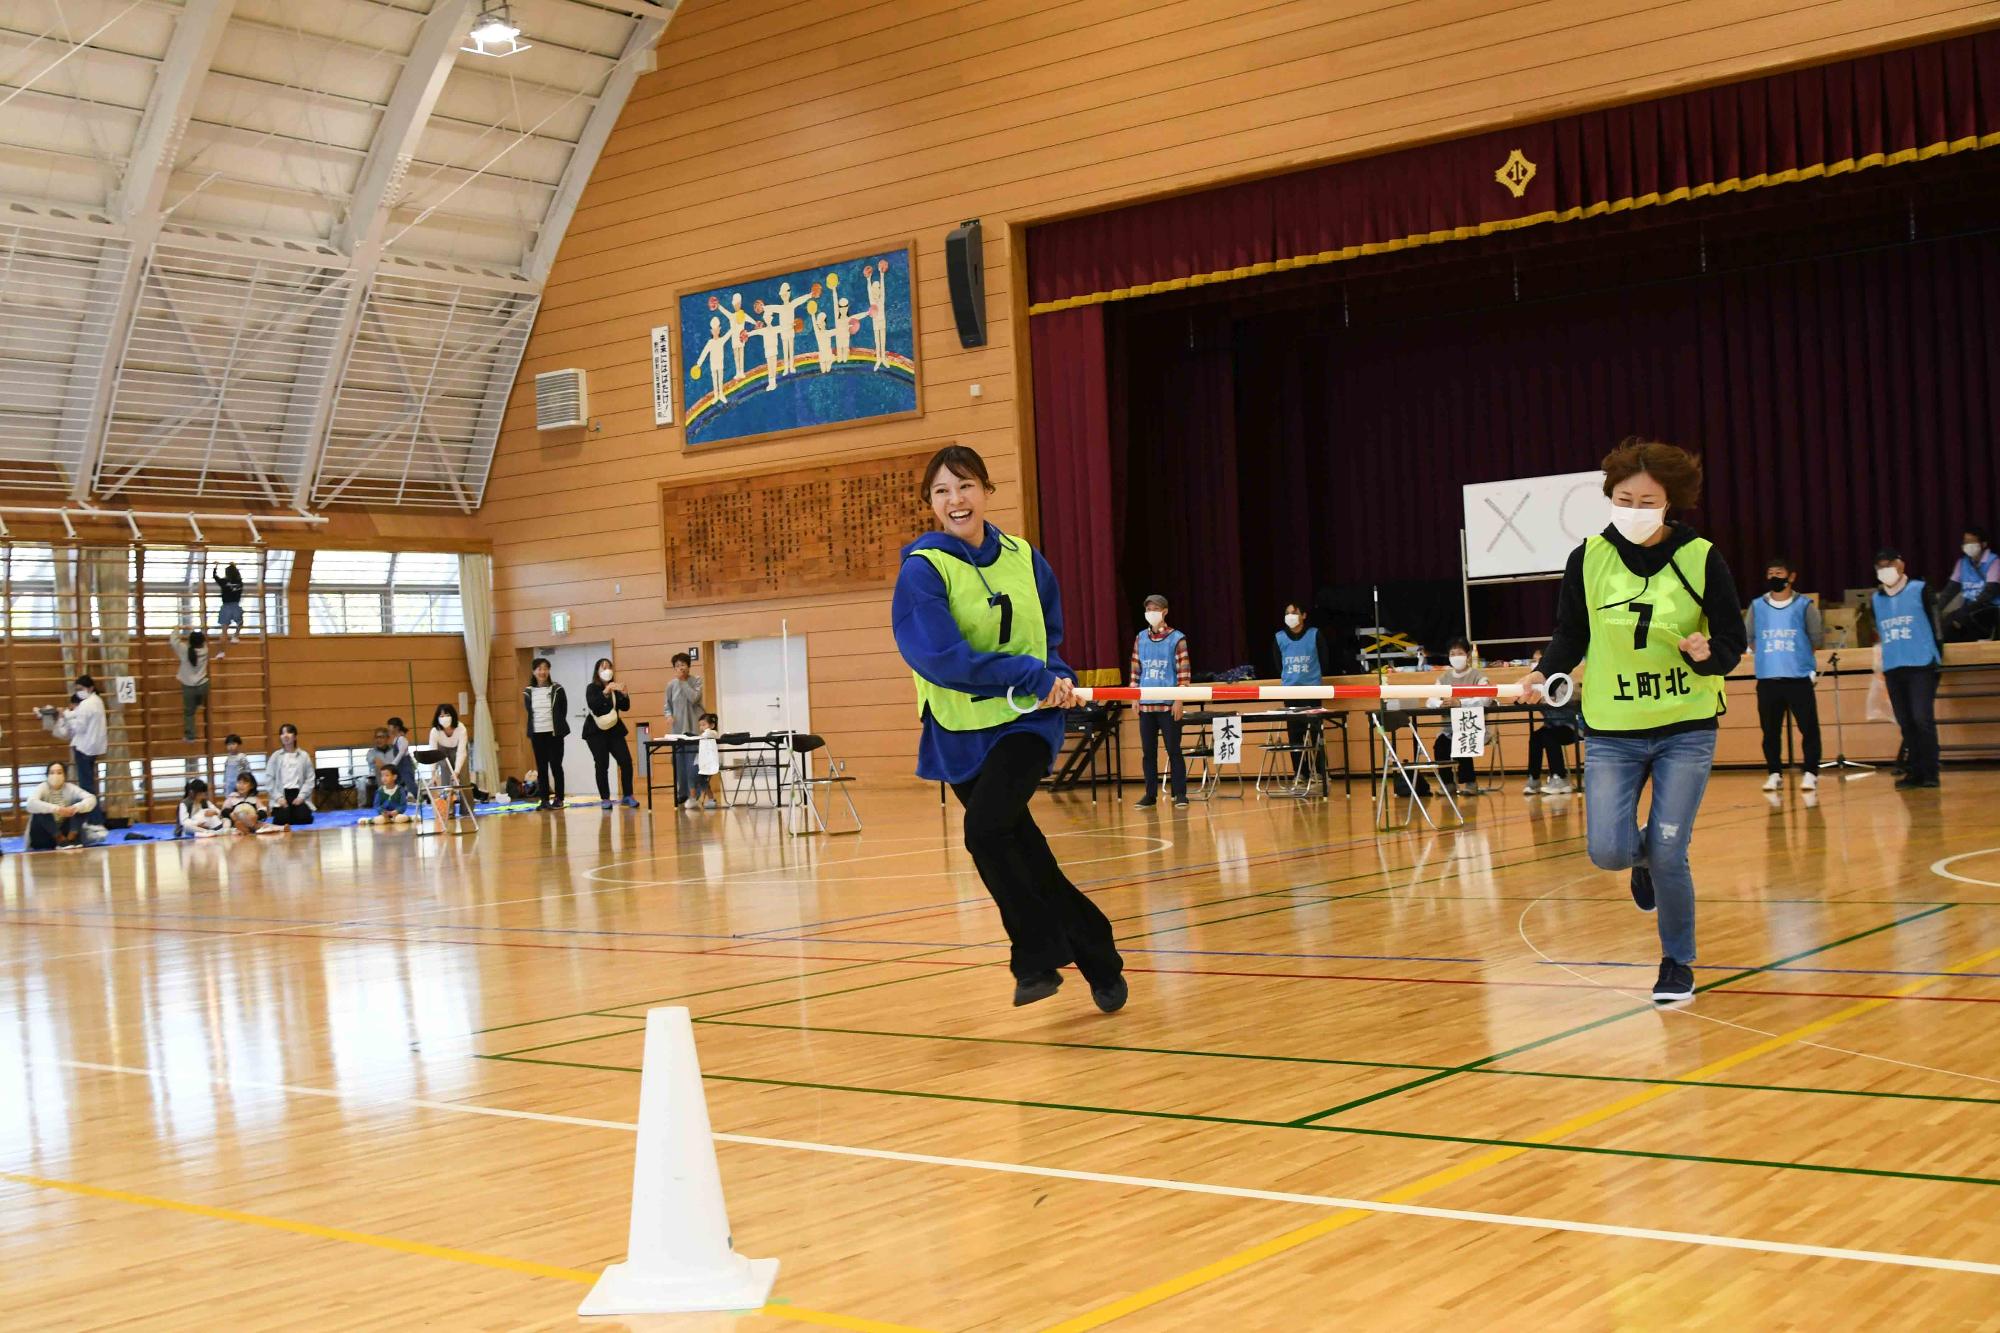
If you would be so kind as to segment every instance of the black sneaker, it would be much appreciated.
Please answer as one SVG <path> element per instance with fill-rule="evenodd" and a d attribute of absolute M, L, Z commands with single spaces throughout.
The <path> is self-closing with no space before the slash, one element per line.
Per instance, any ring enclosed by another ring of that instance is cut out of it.
<path fill-rule="evenodd" d="M 1630 892 L 1635 903 L 1643 912 L 1653 912 L 1656 907 L 1656 897 L 1649 867 L 1643 866 L 1633 866 L 1630 873 Z"/>
<path fill-rule="evenodd" d="M 1185 797 L 1175 798 L 1174 807 L 1178 809 L 1186 809 L 1190 807 L 1190 801 Z"/>
<path fill-rule="evenodd" d="M 1663 957 L 1658 976 L 1652 992 L 1654 1002 L 1663 1004 L 1692 999 L 1694 992 L 1694 981 L 1690 967 L 1669 957 Z"/>
<path fill-rule="evenodd" d="M 1153 797 L 1143 797 L 1135 803 L 1135 809 L 1151 809 L 1157 807 L 1157 799 Z"/>
<path fill-rule="evenodd" d="M 1106 986 L 1093 986 L 1091 992 L 1093 1000 L 1101 1011 L 1108 1014 L 1117 1012 L 1126 1004 L 1129 994 L 1128 982 L 1121 976 Z"/>
<path fill-rule="evenodd" d="M 1062 975 L 1056 971 L 1050 971 L 1017 980 L 1012 1004 L 1018 1008 L 1054 996 L 1062 984 Z"/>
<path fill-rule="evenodd" d="M 1906 790 L 1916 788 L 1923 785 L 1920 779 L 1906 774 L 1898 778 L 1894 784 L 1894 790 Z"/>
<path fill-rule="evenodd" d="M 1934 776 L 1925 778 L 1913 784 L 1914 786 L 1924 789 L 1939 789 L 1941 786 L 1941 780 Z"/>

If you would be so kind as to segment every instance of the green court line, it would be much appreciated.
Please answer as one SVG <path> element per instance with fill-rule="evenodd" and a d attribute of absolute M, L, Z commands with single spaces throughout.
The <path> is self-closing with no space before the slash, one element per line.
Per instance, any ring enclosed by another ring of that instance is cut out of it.
<path fill-rule="evenodd" d="M 646 1028 L 638 1027 L 606 1032 L 541 1044 L 500 1053 L 489 1058 L 509 1058 L 537 1051 L 542 1051 L 614 1037 L 643 1034 Z"/>
<path fill-rule="evenodd" d="M 770 1023 L 704 1018 L 693 1021 L 724 1027 L 1058 1049 L 1355 1068 L 1442 1071 L 1457 1067 L 1435 1064 L 1138 1046 L 1104 1043 L 1070 1042 Z M 1482 1067 L 1463 1071 L 1478 1075 L 1637 1085 L 1657 1085 L 2000 1106 L 2000 1097 L 1985 1097 L 1681 1079 Z"/>
<path fill-rule="evenodd" d="M 1346 1125 L 1328 1125 L 1030 1100 L 765 1078 L 704 1072 L 704 1080 L 737 1084 L 896 1097 L 966 1104 L 1050 1110 L 1090 1114 L 1461 1145 L 1713 1165 L 1745 1166 L 1753 1168 L 2000 1187 L 2000 1179 L 1867 1167 L 1760 1159 L 1418 1132 Z M 639 1068 L 547 1059 L 482 1055 L 484 1059 L 640 1075 Z"/>
<path fill-rule="evenodd" d="M 1658 1011 L 1653 1003 L 1633 1007 L 1467 1063 L 1415 1079 L 1398 1086 L 1357 1098 L 1305 1117 L 1294 1123 L 1305 1125 L 1474 1070 L 1640 1014 Z M 1697 986 L 1696 993 L 1707 992 L 1768 971 L 1949 910 L 1951 903 L 1936 906 L 1798 953 Z"/>

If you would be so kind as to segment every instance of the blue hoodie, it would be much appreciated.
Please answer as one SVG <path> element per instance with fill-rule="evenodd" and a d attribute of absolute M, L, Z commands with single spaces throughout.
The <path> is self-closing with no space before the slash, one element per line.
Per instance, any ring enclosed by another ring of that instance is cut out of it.
<path fill-rule="evenodd" d="M 1058 677 L 1075 680 L 1075 672 L 1054 652 L 1064 637 L 1060 595 L 1053 572 L 1039 551 L 1032 552 L 1050 653 L 1046 663 L 1027 655 L 977 651 L 969 646 L 952 615 L 943 579 L 929 561 L 914 554 L 924 549 L 937 549 L 979 567 L 990 567 L 1001 555 L 1001 532 L 989 522 L 982 545 L 974 552 L 959 538 L 937 530 L 905 546 L 892 603 L 892 625 L 899 652 L 914 672 L 937 685 L 975 695 L 1004 695 L 1011 686 L 1018 697 L 1046 698 Z M 956 733 L 939 726 L 926 710 L 916 775 L 926 780 L 960 783 L 976 777 L 993 747 L 1002 736 L 1022 730 L 1043 737 L 1049 745 L 1052 762 L 1063 741 L 1063 712 L 1043 709 L 997 727 Z"/>

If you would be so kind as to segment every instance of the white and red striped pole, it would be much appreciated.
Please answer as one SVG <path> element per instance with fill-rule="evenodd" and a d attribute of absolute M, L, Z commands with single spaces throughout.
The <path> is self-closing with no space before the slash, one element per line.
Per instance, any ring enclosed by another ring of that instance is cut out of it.
<path fill-rule="evenodd" d="M 1506 702 L 1521 702 L 1525 688 L 1518 683 L 1477 685 L 1413 684 L 1346 684 L 1306 686 L 1216 684 L 1192 686 L 1076 687 L 1072 695 L 1078 702 L 1173 703 L 1323 702 L 1338 700 L 1443 700 L 1488 699 Z M 1554 707 L 1567 706 L 1574 694 L 1574 682 L 1565 674 L 1550 675 L 1540 688 L 1543 699 Z M 1019 712 L 1035 711 L 1033 707 L 1024 709 L 1011 689 L 1007 701 Z"/>

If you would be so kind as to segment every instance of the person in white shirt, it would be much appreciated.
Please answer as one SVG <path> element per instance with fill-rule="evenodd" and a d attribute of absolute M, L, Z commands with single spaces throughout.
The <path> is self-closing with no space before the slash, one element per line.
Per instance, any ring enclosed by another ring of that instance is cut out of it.
<path fill-rule="evenodd" d="M 29 851 L 42 851 L 83 845 L 86 817 L 97 808 L 95 795 L 71 782 L 66 765 L 57 760 L 47 767 L 44 783 L 24 802 L 30 821 L 26 844 Z"/>
<path fill-rule="evenodd" d="M 312 756 L 299 747 L 297 727 L 287 722 L 279 728 L 279 747 L 269 758 L 265 783 L 270 797 L 270 817 L 273 824 L 289 828 L 314 822 L 313 794 L 316 775 Z"/>
<path fill-rule="evenodd" d="M 208 785 L 204 779 L 194 778 L 187 783 L 179 809 L 179 829 L 195 837 L 213 837 L 228 831 L 229 824 L 210 798 Z"/>
<path fill-rule="evenodd" d="M 531 662 L 531 680 L 524 689 L 523 705 L 526 730 L 535 757 L 540 810 L 561 808 L 565 800 L 563 764 L 564 741 L 571 731 L 565 688 L 552 680 L 550 660 L 538 656 Z"/>
<path fill-rule="evenodd" d="M 196 739 L 194 720 L 197 709 L 207 709 L 210 691 L 210 663 L 223 659 L 224 653 L 208 651 L 206 634 L 200 630 L 176 629 L 169 637 L 176 656 L 176 677 L 181 687 L 183 711 L 183 739 L 190 742 Z"/>
<path fill-rule="evenodd" d="M 427 742 L 428 747 L 441 753 L 442 759 L 432 779 L 439 785 L 459 782 L 466 771 L 469 748 L 469 735 L 461 725 L 457 710 L 452 704 L 442 703 L 437 706 Z M 449 802 L 442 797 L 434 801 L 440 820 L 449 818 Z"/>
<path fill-rule="evenodd" d="M 62 711 L 54 731 L 58 737 L 69 740 L 72 750 L 72 766 L 68 769 L 77 785 L 94 797 L 98 796 L 97 765 L 109 746 L 106 709 L 92 676 L 86 673 L 76 677 L 73 707 Z M 104 825 L 101 803 L 94 801 L 88 812 L 86 822 L 100 828 Z"/>
<path fill-rule="evenodd" d="M 720 772 L 719 719 L 715 713 L 706 713 L 702 717 L 696 756 L 694 785 L 689 805 L 692 809 L 698 799 L 706 810 L 714 810 L 719 807 L 713 793 L 712 781 Z"/>

